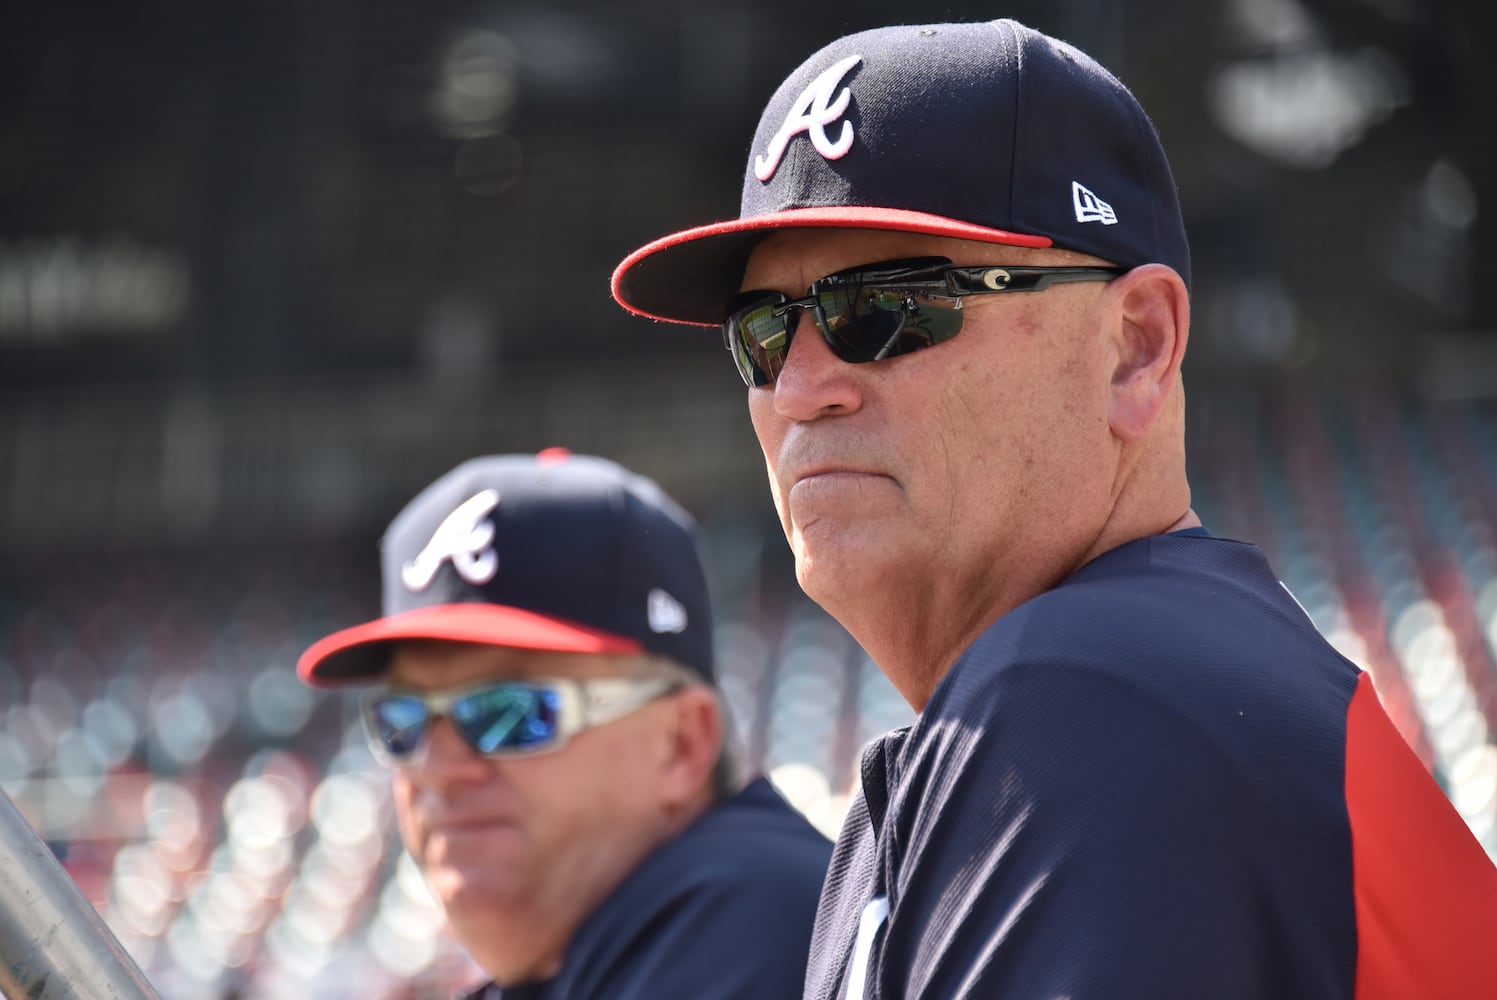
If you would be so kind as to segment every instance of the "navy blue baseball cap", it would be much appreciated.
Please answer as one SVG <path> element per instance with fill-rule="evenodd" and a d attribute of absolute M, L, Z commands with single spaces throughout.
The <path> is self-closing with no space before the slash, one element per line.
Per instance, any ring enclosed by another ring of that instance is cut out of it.
<path fill-rule="evenodd" d="M 989 22 L 884 27 L 843 37 L 810 56 L 777 90 L 763 113 L 750 150 L 738 219 L 688 229 L 651 242 L 623 259 L 611 278 L 614 297 L 625 309 L 650 318 L 701 325 L 719 325 L 755 244 L 773 231 L 798 228 L 844 228 L 893 230 L 1025 247 L 1069 249 L 1127 267 L 1157 262 L 1170 266 L 1190 285 L 1189 252 L 1175 183 L 1155 128 L 1123 83 L 1081 50 L 1009 19 Z"/>
<path fill-rule="evenodd" d="M 437 639 L 548 651 L 588 653 L 655 652 L 714 682 L 710 604 L 692 518 L 652 481 L 604 459 L 551 448 L 536 455 L 493 455 L 467 461 L 422 491 L 392 521 L 381 542 L 383 613 L 378 619 L 337 632 L 312 645 L 298 660 L 298 676 L 316 687 L 375 680 L 387 670 L 393 645 L 404 640 Z"/>

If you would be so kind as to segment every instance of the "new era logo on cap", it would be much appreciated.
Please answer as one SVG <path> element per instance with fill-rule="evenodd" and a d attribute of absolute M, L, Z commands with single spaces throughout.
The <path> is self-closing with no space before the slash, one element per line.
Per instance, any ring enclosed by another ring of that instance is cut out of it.
<path fill-rule="evenodd" d="M 1100 199 L 1090 190 L 1074 180 L 1072 186 L 1073 204 L 1077 221 L 1082 223 L 1093 222 L 1100 222 L 1105 225 L 1116 225 L 1119 220 L 1112 205 Z"/>
<path fill-rule="evenodd" d="M 679 633 L 685 630 L 688 624 L 688 614 L 684 606 L 667 592 L 659 588 L 652 588 L 647 596 L 647 620 L 652 631 L 658 634 Z"/>

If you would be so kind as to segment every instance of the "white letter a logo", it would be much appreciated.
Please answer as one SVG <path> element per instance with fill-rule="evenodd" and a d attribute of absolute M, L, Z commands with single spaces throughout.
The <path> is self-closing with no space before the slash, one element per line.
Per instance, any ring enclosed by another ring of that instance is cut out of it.
<path fill-rule="evenodd" d="M 851 122 L 843 121 L 837 139 L 832 141 L 825 130 L 845 113 L 851 101 L 851 90 L 845 87 L 834 97 L 832 92 L 850 70 L 861 62 L 861 56 L 853 55 L 836 63 L 813 80 L 793 103 L 783 124 L 769 143 L 766 152 L 755 158 L 755 176 L 766 183 L 775 173 L 791 139 L 800 132 L 806 132 L 816 150 L 826 159 L 839 159 L 850 150 L 855 135 Z"/>
<path fill-rule="evenodd" d="M 459 575 L 470 584 L 477 586 L 486 583 L 496 575 L 499 556 L 492 546 L 495 534 L 494 524 L 487 519 L 499 502 L 499 493 L 493 489 L 487 489 L 462 503 L 442 521 L 423 550 L 402 566 L 401 577 L 407 588 L 418 593 L 431 584 L 442 563 L 449 560 Z"/>

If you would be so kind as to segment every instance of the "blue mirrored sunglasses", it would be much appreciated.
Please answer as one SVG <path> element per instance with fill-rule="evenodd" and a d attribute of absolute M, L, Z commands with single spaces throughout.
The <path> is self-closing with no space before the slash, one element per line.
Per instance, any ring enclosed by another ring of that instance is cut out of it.
<path fill-rule="evenodd" d="M 831 352 L 842 361 L 857 364 L 887 359 L 919 351 L 954 338 L 963 326 L 962 298 L 975 295 L 1043 290 L 1059 282 L 1108 281 L 1126 272 L 1127 268 L 1088 266 L 957 266 L 945 257 L 903 259 L 863 265 L 822 277 L 811 284 L 805 297 L 796 299 L 776 290 L 742 291 L 727 304 L 723 329 L 725 342 L 745 383 L 751 387 L 773 385 L 783 367 L 802 311 L 807 311 Z"/>
<path fill-rule="evenodd" d="M 459 736 L 478 754 L 494 759 L 555 751 L 581 730 L 621 717 L 680 686 L 679 682 L 661 678 L 611 678 L 583 681 L 556 679 L 488 683 L 453 691 L 425 692 L 385 688 L 363 698 L 361 714 L 370 750 L 385 765 L 405 765 L 420 761 L 433 720 L 445 717 Z"/>

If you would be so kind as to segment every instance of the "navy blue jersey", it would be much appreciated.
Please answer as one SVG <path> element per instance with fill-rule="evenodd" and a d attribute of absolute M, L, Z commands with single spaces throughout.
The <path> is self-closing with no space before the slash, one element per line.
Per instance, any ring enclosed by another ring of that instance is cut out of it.
<path fill-rule="evenodd" d="M 914 725 L 873 742 L 862 756 L 862 786 L 837 844 L 817 918 L 805 991 L 806 1000 L 957 1000 L 961 998 L 1044 1000 L 1331 1000 L 1497 996 L 1497 870 L 1386 717 L 1364 675 L 1325 642 L 1255 548 L 1194 531 L 1141 539 L 1105 554 L 992 625 L 953 666 Z"/>
<path fill-rule="evenodd" d="M 798 997 L 805 972 L 812 921 L 832 845 L 761 778 L 735 796 L 715 806 L 684 831 L 649 855 L 580 927 L 569 944 L 560 972 L 550 981 L 501 988 L 491 985 L 470 995 L 470 1000 L 772 1000 Z"/>

